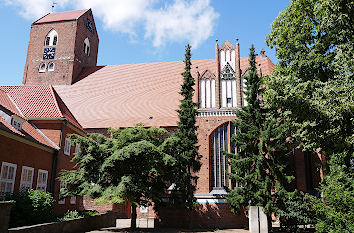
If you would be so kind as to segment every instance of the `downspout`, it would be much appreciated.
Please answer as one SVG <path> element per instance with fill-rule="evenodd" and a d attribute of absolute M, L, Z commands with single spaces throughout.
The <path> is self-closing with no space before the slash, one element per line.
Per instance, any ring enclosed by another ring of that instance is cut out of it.
<path fill-rule="evenodd" d="M 62 125 L 60 134 L 59 149 L 55 151 L 55 152 L 52 163 L 52 168 L 50 184 L 50 193 L 51 191 L 53 198 L 55 195 L 54 196 L 55 187 L 55 182 L 57 174 L 56 172 L 57 168 L 57 163 L 59 155 L 61 151 L 62 146 L 63 130 L 66 125 L 67 125 L 67 121 L 65 118 L 65 123 Z"/>

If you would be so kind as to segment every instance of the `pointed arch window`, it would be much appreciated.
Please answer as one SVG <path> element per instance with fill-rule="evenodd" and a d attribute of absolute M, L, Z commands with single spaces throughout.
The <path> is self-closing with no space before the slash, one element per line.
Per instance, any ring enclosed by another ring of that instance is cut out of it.
<path fill-rule="evenodd" d="M 39 72 L 41 73 L 46 71 L 46 64 L 45 63 L 41 63 L 39 67 Z"/>
<path fill-rule="evenodd" d="M 87 37 L 84 41 L 84 53 L 88 56 L 90 56 L 90 43 L 88 38 Z"/>
<path fill-rule="evenodd" d="M 52 62 L 48 64 L 48 71 L 54 71 L 55 64 L 53 63 L 55 62 Z"/>
<path fill-rule="evenodd" d="M 227 158 L 223 152 L 235 153 L 235 149 L 231 142 L 231 137 L 235 132 L 235 127 L 232 122 L 228 122 L 216 128 L 210 136 L 209 140 L 210 144 L 210 165 L 211 189 L 218 189 L 230 186 L 230 183 L 228 174 L 229 170 L 229 166 Z"/>
<path fill-rule="evenodd" d="M 58 41 L 58 34 L 53 28 L 47 35 L 45 39 L 45 46 L 56 46 Z"/>

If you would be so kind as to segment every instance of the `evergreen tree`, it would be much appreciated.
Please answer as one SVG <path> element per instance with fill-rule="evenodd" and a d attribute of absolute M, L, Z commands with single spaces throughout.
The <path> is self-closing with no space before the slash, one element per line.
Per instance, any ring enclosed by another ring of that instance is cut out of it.
<path fill-rule="evenodd" d="M 240 210 L 249 206 L 263 206 L 270 221 L 270 214 L 276 210 L 276 198 L 272 196 L 277 191 L 278 196 L 282 196 L 286 193 L 284 188 L 289 188 L 289 184 L 293 177 L 289 174 L 290 169 L 288 168 L 289 160 L 289 154 L 283 132 L 287 128 L 286 123 L 277 121 L 275 118 L 269 118 L 264 108 L 261 100 L 262 90 L 261 80 L 257 73 L 255 57 L 256 56 L 253 44 L 250 49 L 248 75 L 245 77 L 246 83 L 246 100 L 248 104 L 235 112 L 237 117 L 233 124 L 236 126 L 235 134 L 232 138 L 232 143 L 237 149 L 236 154 L 227 154 L 229 158 L 231 170 L 230 179 L 239 187 L 229 192 L 228 200 L 234 212 L 239 212 Z"/>
<path fill-rule="evenodd" d="M 182 204 L 184 206 L 191 207 L 195 204 L 194 191 L 195 191 L 198 177 L 194 174 L 200 169 L 200 156 L 198 153 L 198 149 L 197 145 L 198 141 L 196 131 L 197 130 L 195 116 L 197 112 L 197 104 L 193 102 L 192 98 L 194 93 L 193 87 L 195 83 L 194 79 L 191 74 L 191 47 L 188 43 L 186 47 L 185 60 L 185 70 L 182 74 L 184 80 L 179 93 L 181 94 L 183 98 L 179 107 L 178 114 L 179 119 L 178 124 L 178 129 L 174 136 L 170 137 L 165 143 L 165 152 L 175 156 L 177 163 L 173 172 L 170 174 L 174 177 L 170 177 L 174 184 L 174 190 L 171 194 L 176 203 Z"/>

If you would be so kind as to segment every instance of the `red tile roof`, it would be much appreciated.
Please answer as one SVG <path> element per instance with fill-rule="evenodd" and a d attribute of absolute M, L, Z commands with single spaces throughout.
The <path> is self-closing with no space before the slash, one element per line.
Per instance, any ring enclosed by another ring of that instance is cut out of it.
<path fill-rule="evenodd" d="M 86 68 L 78 79 L 77 82 L 70 86 L 55 86 L 54 88 L 84 128 L 108 128 L 129 127 L 141 122 L 148 126 L 177 126 L 177 111 L 179 105 L 179 101 L 181 97 L 178 93 L 183 80 L 181 74 L 184 70 L 184 63 L 181 61 L 174 62 L 165 62 L 134 64 L 104 66 Z M 208 59 L 204 60 L 193 60 L 191 74 L 196 78 L 196 65 L 201 73 L 208 68 L 212 73 L 217 74 L 217 67 L 215 59 Z M 267 58 L 263 58 L 257 57 L 257 62 L 260 63 L 264 74 L 270 74 L 273 63 Z M 243 74 L 248 65 L 248 57 L 242 57 L 240 62 Z M 197 96 L 195 95 L 193 100 L 197 101 Z"/>
<path fill-rule="evenodd" d="M 34 24 L 38 24 L 51 22 L 64 21 L 69 21 L 78 19 L 79 17 L 89 10 L 90 9 L 86 9 L 82 10 L 77 10 L 62 12 L 49 13 L 33 23 Z"/>
<path fill-rule="evenodd" d="M 23 116 L 22 115 L 18 110 L 12 101 L 7 93 L 2 90 L 0 90 L 0 105 L 2 106 L 13 113 L 19 116 Z"/>
<path fill-rule="evenodd" d="M 15 128 L 1 117 L 0 118 L 0 129 L 10 132 L 27 139 L 34 142 L 56 149 L 59 147 L 53 145 L 51 142 L 32 126 L 28 121 L 24 121 L 22 125 L 22 130 L 20 131 Z"/>
<path fill-rule="evenodd" d="M 42 144 L 53 148 L 57 148 L 51 142 L 31 125 L 28 121 L 24 121 L 22 125 L 22 129 L 21 131 L 15 128 L 10 124 L 3 118 L 0 115 L 0 129 L 2 129 L 6 131 L 11 132 L 18 135 L 37 143 Z M 14 103 L 12 101 L 8 93 L 0 89 L 0 105 L 9 111 L 18 116 L 23 117 L 23 116 L 18 110 Z"/>
<path fill-rule="evenodd" d="M 66 118 L 73 124 L 81 129 L 80 125 L 60 98 L 55 92 L 52 86 L 36 85 L 27 85 L 25 86 L 0 86 L 0 90 L 4 91 L 10 97 L 20 110 L 23 115 L 26 119 L 59 119 Z"/>

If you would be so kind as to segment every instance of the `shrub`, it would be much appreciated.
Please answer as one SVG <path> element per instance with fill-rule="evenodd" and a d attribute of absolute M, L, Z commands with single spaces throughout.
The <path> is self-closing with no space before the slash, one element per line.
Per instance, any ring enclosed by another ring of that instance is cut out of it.
<path fill-rule="evenodd" d="M 58 217 L 57 220 L 58 221 L 66 221 L 75 219 L 82 218 L 89 216 L 94 216 L 100 214 L 98 213 L 100 212 L 87 210 L 83 211 L 71 210 L 72 211 L 68 211 L 63 215 Z"/>
<path fill-rule="evenodd" d="M 37 224 L 53 220 L 53 216 L 52 212 L 54 199 L 50 193 L 37 190 L 29 190 L 26 191 L 15 193 L 9 196 L 8 199 L 14 200 L 16 202 L 13 207 L 11 213 L 10 223 L 10 227 L 15 227 L 29 225 Z"/>
<path fill-rule="evenodd" d="M 58 221 L 66 221 L 74 219 L 82 218 L 83 216 L 80 215 L 78 211 L 74 210 L 70 211 L 67 211 L 63 216 L 58 218 Z"/>
<path fill-rule="evenodd" d="M 313 209 L 315 210 L 317 223 L 316 224 L 316 231 L 326 233 L 347 233 L 354 232 L 354 171 L 353 166 L 347 166 L 343 164 L 344 159 L 338 154 L 333 156 L 329 162 L 330 168 L 329 174 L 325 176 L 325 178 L 320 188 L 322 192 L 322 199 L 313 199 Z"/>
<path fill-rule="evenodd" d="M 305 195 L 301 192 L 296 191 L 293 193 L 289 193 L 288 196 L 283 198 L 278 201 L 278 208 L 275 214 L 279 217 L 281 225 L 281 229 L 286 232 L 300 232 L 306 229 L 306 226 L 315 222 L 313 215 L 310 208 L 310 199 L 311 199 L 309 195 Z M 298 228 L 301 224 L 304 228 Z"/>

